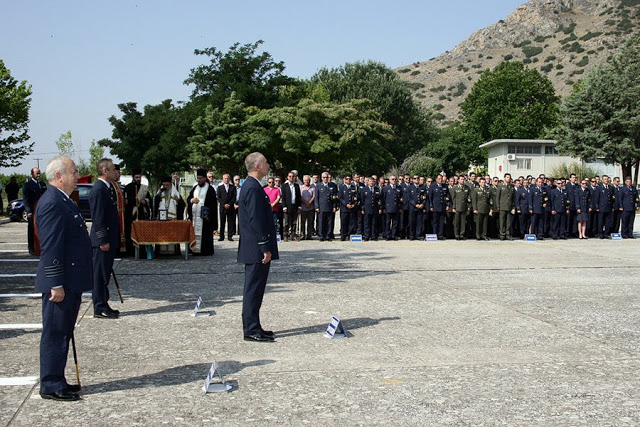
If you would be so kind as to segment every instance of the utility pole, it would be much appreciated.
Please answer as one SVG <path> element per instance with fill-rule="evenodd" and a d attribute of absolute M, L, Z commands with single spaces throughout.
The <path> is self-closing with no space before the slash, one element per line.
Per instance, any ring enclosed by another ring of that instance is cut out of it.
<path fill-rule="evenodd" d="M 37 168 L 40 169 L 39 161 L 43 159 L 41 158 L 35 158 L 33 159 L 37 161 Z"/>

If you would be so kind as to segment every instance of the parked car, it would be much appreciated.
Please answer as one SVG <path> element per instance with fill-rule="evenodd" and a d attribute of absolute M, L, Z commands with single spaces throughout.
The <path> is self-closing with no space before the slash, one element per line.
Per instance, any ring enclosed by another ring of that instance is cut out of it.
<path fill-rule="evenodd" d="M 89 193 L 94 184 L 77 184 L 76 191 L 78 192 L 77 203 L 80 211 L 85 219 L 86 220 L 91 220 L 91 214 L 89 202 Z M 9 204 L 8 211 L 11 222 L 12 221 L 27 221 L 27 215 L 24 208 L 23 198 L 12 200 Z M 75 198 L 73 194 L 70 197 Z"/>

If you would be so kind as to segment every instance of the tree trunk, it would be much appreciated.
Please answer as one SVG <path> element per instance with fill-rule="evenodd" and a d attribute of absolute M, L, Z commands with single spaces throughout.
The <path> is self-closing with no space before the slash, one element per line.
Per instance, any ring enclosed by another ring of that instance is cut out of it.
<path fill-rule="evenodd" d="M 635 161 L 635 172 L 633 181 L 634 185 L 637 185 L 638 181 L 638 175 L 640 167 L 640 159 Z"/>

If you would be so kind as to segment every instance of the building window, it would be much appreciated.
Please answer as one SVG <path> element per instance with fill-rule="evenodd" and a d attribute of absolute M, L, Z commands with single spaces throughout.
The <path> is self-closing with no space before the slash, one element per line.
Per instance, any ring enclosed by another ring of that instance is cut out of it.
<path fill-rule="evenodd" d="M 541 154 L 541 145 L 508 145 L 508 154 Z"/>
<path fill-rule="evenodd" d="M 545 146 L 545 155 L 558 155 L 558 153 L 554 146 Z"/>
<path fill-rule="evenodd" d="M 530 158 L 518 158 L 517 161 L 517 169 L 522 170 L 530 170 L 532 169 L 531 164 L 532 164 L 531 160 L 533 160 Z"/>

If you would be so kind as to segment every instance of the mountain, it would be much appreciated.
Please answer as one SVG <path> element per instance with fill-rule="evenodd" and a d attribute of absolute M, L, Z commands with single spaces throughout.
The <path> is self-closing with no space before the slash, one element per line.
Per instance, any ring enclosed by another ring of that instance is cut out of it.
<path fill-rule="evenodd" d="M 445 126 L 455 120 L 459 120 L 459 106 L 480 76 L 483 71 L 494 68 L 503 60 L 520 60 L 529 67 L 537 69 L 551 80 L 559 97 L 570 93 L 573 85 L 597 64 L 607 60 L 630 35 L 640 32 L 640 0 L 531 0 L 519 7 L 502 21 L 477 31 L 450 51 L 430 60 L 400 67 L 396 70 L 412 91 L 414 98 L 424 106 L 433 109 L 441 126 Z"/>

